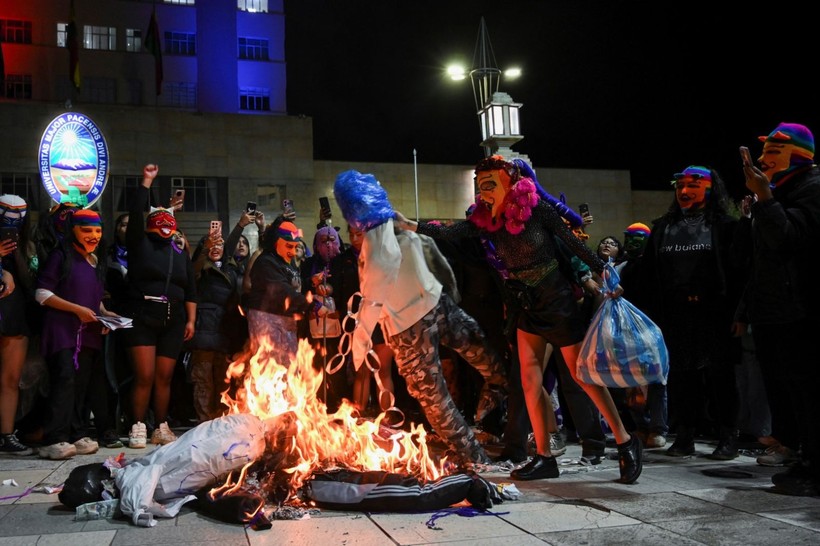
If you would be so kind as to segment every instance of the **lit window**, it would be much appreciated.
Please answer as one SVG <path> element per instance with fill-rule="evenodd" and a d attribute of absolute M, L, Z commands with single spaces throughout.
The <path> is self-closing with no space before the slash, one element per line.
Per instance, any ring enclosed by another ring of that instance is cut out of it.
<path fill-rule="evenodd" d="M 4 91 L 4 97 L 10 99 L 30 100 L 32 97 L 32 79 L 31 75 L 15 74 L 6 74 L 3 87 Z"/>
<path fill-rule="evenodd" d="M 265 39 L 249 38 L 240 37 L 238 40 L 239 52 L 239 59 L 260 60 L 269 60 L 269 41 Z"/>
<path fill-rule="evenodd" d="M 196 4 L 196 0 L 162 0 L 165 2 L 163 3 L 182 5 L 190 5 L 192 6 Z"/>
<path fill-rule="evenodd" d="M 161 104 L 165 106 L 169 106 L 181 108 L 188 108 L 192 109 L 196 108 L 197 102 L 197 95 L 196 84 L 188 82 L 163 82 L 162 94 L 160 96 Z"/>
<path fill-rule="evenodd" d="M 262 88 L 240 88 L 240 110 L 259 111 L 270 111 L 270 90 Z"/>
<path fill-rule="evenodd" d="M 116 51 L 116 27 L 109 27 L 85 25 L 83 28 L 83 44 L 85 49 Z"/>
<path fill-rule="evenodd" d="M 68 24 L 66 23 L 57 23 L 57 47 L 66 47 L 67 32 L 67 28 Z"/>
<path fill-rule="evenodd" d="M 239 11 L 257 12 L 268 13 L 268 0 L 237 0 L 237 7 Z"/>
<path fill-rule="evenodd" d="M 126 51 L 131 52 L 142 52 L 142 30 L 138 29 L 126 29 Z"/>
<path fill-rule="evenodd" d="M 165 53 L 180 55 L 196 55 L 196 33 L 190 33 L 171 31 L 167 31 L 164 33 L 165 41 Z"/>
<path fill-rule="evenodd" d="M 5 19 L 0 19 L 0 40 L 9 43 L 32 44 L 32 23 L 29 21 L 25 21 Z"/>

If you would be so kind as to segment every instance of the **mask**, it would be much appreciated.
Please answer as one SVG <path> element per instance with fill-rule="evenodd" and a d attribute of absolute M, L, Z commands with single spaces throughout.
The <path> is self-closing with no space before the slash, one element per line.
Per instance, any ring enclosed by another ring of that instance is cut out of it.
<path fill-rule="evenodd" d="M 698 210 L 704 207 L 711 192 L 712 181 L 710 170 L 704 167 L 696 166 L 689 166 L 681 173 L 675 173 L 673 184 L 675 189 L 677 202 L 682 211 L 687 212 Z"/>
<path fill-rule="evenodd" d="M 277 237 L 275 246 L 276 252 L 286 263 L 291 263 L 296 253 L 296 249 L 299 243 L 298 240 L 299 235 L 298 228 L 291 222 L 285 221 L 280 224 L 276 232 Z"/>
<path fill-rule="evenodd" d="M 70 223 L 74 240 L 74 246 L 81 254 L 86 255 L 95 252 L 99 244 L 102 237 L 102 226 L 99 214 L 93 211 L 86 209 L 79 209 L 71 215 Z"/>
<path fill-rule="evenodd" d="M 149 214 L 146 221 L 146 232 L 157 236 L 162 239 L 171 239 L 174 234 L 177 230 L 177 225 L 174 217 L 172 213 L 165 209 L 157 209 Z"/>
<path fill-rule="evenodd" d="M 481 201 L 490 208 L 492 217 L 497 218 L 502 214 L 504 199 L 509 191 L 511 183 L 510 175 L 503 169 L 496 170 L 476 172 L 476 181 L 479 191 Z"/>
<path fill-rule="evenodd" d="M 7 194 L 0 196 L 0 226 L 19 228 L 22 224 L 24 218 L 27 212 L 27 206 L 25 201 L 20 197 L 16 195 Z"/>
<path fill-rule="evenodd" d="M 757 137 L 764 143 L 762 155 L 758 158 L 758 166 L 772 184 L 776 185 L 788 174 L 798 169 L 812 164 L 814 155 L 814 140 L 811 132 L 806 126 L 790 123 L 782 123 L 768 135 Z"/>
<path fill-rule="evenodd" d="M 318 254 L 327 265 L 334 257 L 339 256 L 340 250 L 340 244 L 338 234 L 332 227 L 323 227 L 317 231 L 314 240 L 314 252 Z"/>

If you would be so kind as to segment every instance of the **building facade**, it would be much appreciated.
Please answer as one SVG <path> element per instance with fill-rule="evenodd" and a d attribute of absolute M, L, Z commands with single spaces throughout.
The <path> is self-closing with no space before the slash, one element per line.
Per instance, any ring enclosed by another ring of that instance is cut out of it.
<path fill-rule="evenodd" d="M 451 219 L 462 217 L 474 194 L 471 166 L 325 162 L 313 160 L 313 128 L 311 118 L 287 115 L 286 93 L 285 16 L 282 0 L 30 0 L 0 2 L 0 36 L 2 40 L 3 95 L 0 99 L 0 192 L 24 196 L 36 217 L 55 203 L 42 187 L 38 167 L 38 144 L 50 121 L 66 112 L 78 112 L 93 119 L 106 139 L 110 160 L 107 186 L 96 205 L 107 224 L 128 208 L 129 190 L 139 184 L 144 163 L 157 163 L 161 170 L 151 199 L 154 206 L 166 205 L 174 189 L 186 189 L 185 206 L 176 218 L 192 242 L 206 233 L 210 219 L 220 219 L 229 231 L 248 201 L 255 201 L 270 220 L 279 212 L 282 198 L 292 199 L 307 240 L 312 240 L 318 214 L 318 197 L 332 197 L 332 183 L 339 172 L 351 168 L 375 174 L 386 187 L 395 207 L 411 217 Z M 564 193 L 571 207 L 587 201 L 595 218 L 591 236 L 621 233 L 632 221 L 649 221 L 665 209 L 669 201 L 667 192 L 631 192 L 628 171 L 537 169 L 541 181 L 553 194 Z M 255 231 L 250 228 L 246 233 L 254 244 Z M 152 13 L 158 30 L 152 34 Z"/>

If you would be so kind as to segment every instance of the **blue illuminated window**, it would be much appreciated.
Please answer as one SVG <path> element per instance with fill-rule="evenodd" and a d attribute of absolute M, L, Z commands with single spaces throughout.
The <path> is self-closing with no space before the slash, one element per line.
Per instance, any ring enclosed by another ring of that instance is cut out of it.
<path fill-rule="evenodd" d="M 240 110 L 257 111 L 270 111 L 270 90 L 263 88 L 240 88 Z"/>
<path fill-rule="evenodd" d="M 164 33 L 165 39 L 165 53 L 170 54 L 196 56 L 196 33 L 189 33 L 173 31 L 167 31 Z"/>
<path fill-rule="evenodd" d="M 238 37 L 239 59 L 258 60 L 269 60 L 269 41 L 265 39 Z"/>

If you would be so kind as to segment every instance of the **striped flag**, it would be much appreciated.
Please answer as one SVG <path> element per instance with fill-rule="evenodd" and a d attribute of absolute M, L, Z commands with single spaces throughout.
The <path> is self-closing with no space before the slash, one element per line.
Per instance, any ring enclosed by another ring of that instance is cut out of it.
<path fill-rule="evenodd" d="M 162 51 L 160 32 L 158 27 L 155 8 L 151 16 L 144 44 L 145 49 L 153 55 L 155 60 L 155 75 L 156 95 L 160 95 L 161 91 L 163 78 Z"/>
<path fill-rule="evenodd" d="M 71 0 L 70 7 L 70 21 L 66 28 L 66 46 L 69 51 L 69 78 L 75 88 L 79 90 L 81 86 L 81 79 L 79 63 L 79 48 L 75 18 L 74 1 Z"/>

